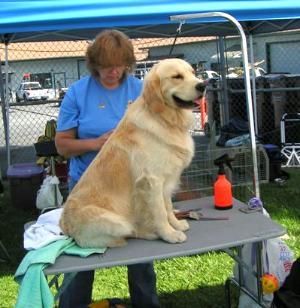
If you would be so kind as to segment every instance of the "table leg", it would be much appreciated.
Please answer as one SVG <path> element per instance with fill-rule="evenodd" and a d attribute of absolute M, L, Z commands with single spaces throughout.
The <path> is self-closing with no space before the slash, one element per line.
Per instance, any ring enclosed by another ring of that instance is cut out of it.
<path fill-rule="evenodd" d="M 263 255 L 262 257 L 263 250 L 262 248 L 263 244 L 262 242 L 258 242 L 254 245 L 256 245 L 256 268 L 257 276 L 256 274 L 257 282 L 257 294 L 258 304 L 262 305 L 263 301 L 263 294 L 262 289 L 261 278 L 263 274 L 263 265 L 262 267 L 263 261 Z"/>
<path fill-rule="evenodd" d="M 58 279 L 60 275 L 55 275 L 48 284 L 50 288 L 53 285 L 55 285 L 57 292 L 54 297 L 55 303 L 59 298 L 60 296 L 66 288 L 70 283 L 77 273 L 78 272 L 71 272 L 73 273 L 68 273 L 64 274 L 64 278 L 62 283 L 59 287 L 58 280 Z"/>

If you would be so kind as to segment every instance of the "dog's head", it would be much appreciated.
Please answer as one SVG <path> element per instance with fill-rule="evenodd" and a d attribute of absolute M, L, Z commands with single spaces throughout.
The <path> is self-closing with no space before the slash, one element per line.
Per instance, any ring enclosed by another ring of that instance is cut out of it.
<path fill-rule="evenodd" d="M 158 109 L 163 109 L 163 105 L 176 109 L 191 109 L 195 107 L 195 100 L 201 98 L 205 89 L 205 86 L 202 80 L 196 78 L 194 71 L 191 65 L 185 61 L 180 59 L 167 59 L 161 61 L 152 67 L 150 71 L 147 75 L 144 82 L 144 96 L 148 102 L 155 105 Z M 159 108 L 158 103 L 163 104 Z"/>

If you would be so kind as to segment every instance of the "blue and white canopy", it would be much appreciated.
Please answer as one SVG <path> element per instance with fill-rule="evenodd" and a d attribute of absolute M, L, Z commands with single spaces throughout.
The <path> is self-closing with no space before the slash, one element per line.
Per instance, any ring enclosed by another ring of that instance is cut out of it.
<path fill-rule="evenodd" d="M 125 32 L 132 38 L 139 38 L 165 36 L 175 36 L 179 23 L 170 21 L 170 16 L 174 15 L 217 11 L 227 13 L 233 16 L 243 25 L 245 32 L 255 34 L 300 28 L 300 0 L 229 0 L 225 1 L 217 0 L 200 0 L 196 1 L 184 0 L 111 0 L 107 1 L 95 0 L 72 0 L 14 1 L 1 1 L 0 12 L 0 37 L 2 42 L 23 41 L 34 41 L 86 39 L 92 39 L 101 29 L 110 28 L 117 28 Z M 229 22 L 224 23 L 221 19 L 203 19 L 187 22 L 182 29 L 182 36 L 228 35 L 237 34 L 235 29 Z"/>

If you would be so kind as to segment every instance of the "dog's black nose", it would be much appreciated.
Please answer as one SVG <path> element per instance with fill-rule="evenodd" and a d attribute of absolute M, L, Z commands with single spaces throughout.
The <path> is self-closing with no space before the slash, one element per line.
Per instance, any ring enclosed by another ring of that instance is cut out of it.
<path fill-rule="evenodd" d="M 204 83 L 199 83 L 196 85 L 196 89 L 200 92 L 204 92 L 205 91 L 205 87 L 206 87 Z"/>

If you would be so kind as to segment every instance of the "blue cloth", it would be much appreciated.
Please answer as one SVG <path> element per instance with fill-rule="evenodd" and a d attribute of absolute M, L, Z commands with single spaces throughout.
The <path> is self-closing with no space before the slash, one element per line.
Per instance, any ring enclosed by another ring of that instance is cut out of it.
<path fill-rule="evenodd" d="M 141 92 L 142 86 L 142 81 L 129 74 L 117 89 L 107 89 L 100 84 L 94 77 L 88 76 L 83 78 L 71 85 L 62 102 L 57 123 L 57 131 L 63 131 L 76 128 L 79 139 L 83 139 L 96 138 L 116 127 L 124 115 L 128 105 L 138 97 Z M 77 182 L 98 152 L 89 152 L 82 155 L 70 158 L 70 177 Z"/>
<path fill-rule="evenodd" d="M 226 141 L 225 146 L 226 147 L 235 147 L 250 144 L 251 140 L 250 138 L 250 134 L 242 134 L 244 135 L 237 136 Z"/>
<path fill-rule="evenodd" d="M 43 269 L 50 264 L 54 264 L 57 257 L 63 253 L 77 255 L 83 257 L 85 257 L 93 253 L 103 253 L 106 248 L 91 249 L 89 248 L 85 249 L 81 248 L 75 244 L 74 240 L 70 238 L 67 239 L 59 240 L 41 248 L 29 251 L 24 257 L 15 274 L 15 279 L 20 285 L 17 302 L 15 308 L 52 308 L 54 305 L 54 298 L 51 292 L 44 274 Z"/>

